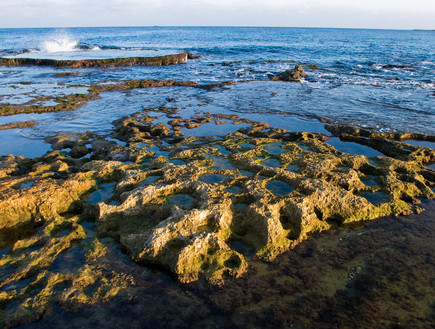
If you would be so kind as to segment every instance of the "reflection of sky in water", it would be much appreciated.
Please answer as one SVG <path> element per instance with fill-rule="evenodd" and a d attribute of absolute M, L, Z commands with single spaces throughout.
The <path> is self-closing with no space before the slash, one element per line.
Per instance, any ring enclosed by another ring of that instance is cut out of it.
<path fill-rule="evenodd" d="M 261 162 L 262 165 L 265 166 L 276 168 L 280 168 L 281 166 L 281 164 L 279 160 L 271 158 L 270 158 Z"/>
<path fill-rule="evenodd" d="M 178 194 L 167 198 L 168 203 L 172 205 L 176 205 L 182 208 L 189 209 L 191 209 L 195 200 L 193 197 L 187 194 Z"/>
<path fill-rule="evenodd" d="M 271 154 L 275 155 L 280 154 L 284 152 L 282 148 L 278 146 L 266 146 L 264 150 Z"/>
<path fill-rule="evenodd" d="M 210 158 L 213 162 L 213 166 L 209 169 L 216 170 L 235 170 L 235 168 L 229 159 L 217 157 L 210 157 Z"/>
<path fill-rule="evenodd" d="M 119 145 L 122 146 L 126 146 L 126 142 L 122 141 L 121 140 L 109 137 L 106 137 L 106 140 L 109 141 L 114 142 Z"/>
<path fill-rule="evenodd" d="M 177 159 L 171 159 L 166 162 L 171 163 L 175 165 L 184 165 L 187 163 L 183 160 Z"/>
<path fill-rule="evenodd" d="M 27 182 L 23 182 L 20 186 L 21 189 L 26 189 L 32 187 L 34 185 L 34 181 L 25 181 Z"/>
<path fill-rule="evenodd" d="M 248 177 L 252 177 L 254 174 L 255 173 L 245 170 L 239 169 L 240 174 L 242 174 L 244 176 Z"/>
<path fill-rule="evenodd" d="M 87 94 L 89 87 L 83 87 L 59 84 L 55 82 L 49 83 L 36 83 L 24 81 L 19 81 L 19 82 L 6 85 L 0 85 L 0 104 L 8 103 L 13 104 L 22 104 L 40 97 L 54 97 L 73 94 Z M 54 103 L 44 102 L 39 105 L 47 106 L 58 104 Z"/>
<path fill-rule="evenodd" d="M 203 113 L 208 112 L 212 114 L 238 114 L 243 118 L 268 122 L 273 126 L 294 130 L 301 130 L 317 131 L 327 133 L 322 124 L 314 119 L 299 118 L 294 116 L 284 117 L 273 112 L 246 112 L 238 113 L 239 109 L 235 104 L 222 104 L 220 95 L 216 100 L 216 93 L 192 88 L 170 87 L 166 88 L 152 88 L 140 90 L 132 90 L 125 92 L 107 92 L 101 94 L 102 98 L 90 102 L 74 111 L 37 114 L 22 114 L 14 116 L 0 118 L 0 124 L 18 121 L 38 120 L 37 126 L 23 130 L 21 134 L 32 138 L 42 138 L 59 132 L 70 133 L 83 133 L 90 130 L 102 134 L 109 134 L 113 127 L 112 122 L 122 116 L 131 114 L 140 111 L 145 107 L 176 106 L 180 115 L 188 118 L 197 110 Z M 225 124 L 206 123 L 195 129 L 181 129 L 187 136 L 191 135 L 196 136 L 224 135 L 250 125 L 244 123 L 234 125 L 229 121 Z M 5 145 L 2 152 L 13 153 L 13 149 L 9 148 Z M 167 122 L 164 113 L 159 113 L 162 122 Z M 168 96 L 176 100 L 168 103 Z"/>
<path fill-rule="evenodd" d="M 99 185 L 99 189 L 91 193 L 87 199 L 86 200 L 87 203 L 95 204 L 101 202 L 109 200 L 112 197 L 114 189 L 116 185 L 116 183 L 107 183 L 105 184 L 101 184 Z"/>
<path fill-rule="evenodd" d="M 213 145 L 213 147 L 218 149 L 219 153 L 223 155 L 227 155 L 232 154 L 232 152 L 226 149 L 224 146 L 220 145 Z"/>
<path fill-rule="evenodd" d="M 368 192 L 364 192 L 358 195 L 365 198 L 371 203 L 375 205 L 377 205 L 388 202 L 389 200 L 389 195 L 383 192 L 380 191 L 376 192 L 372 192 L 374 193 Z"/>
<path fill-rule="evenodd" d="M 275 194 L 279 196 L 283 196 L 289 193 L 294 190 L 294 187 L 284 182 L 276 180 L 272 180 L 266 183 L 266 188 L 270 190 L 273 194 Z"/>
<path fill-rule="evenodd" d="M 183 128 L 180 130 L 187 136 L 191 136 L 200 137 L 218 135 L 226 135 L 235 132 L 240 129 L 245 128 L 250 126 L 250 124 L 243 123 L 241 124 L 234 124 L 230 123 L 224 124 L 216 124 L 213 122 L 205 123 L 200 126 L 196 128 L 191 129 Z"/>
<path fill-rule="evenodd" d="M 0 155 L 11 154 L 18 155 L 31 158 L 41 156 L 43 155 L 51 149 L 51 145 L 45 143 L 41 140 L 37 139 L 33 139 L 27 138 L 22 136 L 19 129 L 10 129 L 8 130 L 0 130 Z"/>
<path fill-rule="evenodd" d="M 145 180 L 139 183 L 139 186 L 145 186 L 149 185 L 153 183 L 161 177 L 159 176 L 147 176 Z"/>
<path fill-rule="evenodd" d="M 435 142 L 425 141 L 409 140 L 404 141 L 402 142 L 404 143 L 412 145 L 424 147 L 428 148 L 435 149 Z"/>
<path fill-rule="evenodd" d="M 234 186 L 230 187 L 224 190 L 229 193 L 238 194 L 240 191 L 241 193 L 242 188 L 238 186 Z"/>
<path fill-rule="evenodd" d="M 158 145 L 154 145 L 146 149 L 153 152 L 155 152 L 154 156 L 156 157 L 159 156 L 168 157 L 170 153 L 171 152 L 160 149 Z"/>
<path fill-rule="evenodd" d="M 82 133 L 90 130 L 102 134 L 109 134 L 113 126 L 111 122 L 125 115 L 129 115 L 147 108 L 166 106 L 178 108 L 178 115 L 188 118 L 196 111 L 200 113 L 221 114 L 238 114 L 242 118 L 268 123 L 273 127 L 282 128 L 291 131 L 301 131 L 318 132 L 329 135 L 323 124 L 313 117 L 320 116 L 336 116 L 339 112 L 322 109 L 321 104 L 310 104 L 313 100 L 309 97 L 305 99 L 303 95 L 310 87 L 303 85 L 258 81 L 249 83 L 243 83 L 223 88 L 216 88 L 210 91 L 192 88 L 177 87 L 152 88 L 140 90 L 131 90 L 124 92 L 107 92 L 101 94 L 102 98 L 90 102 L 74 111 L 51 113 L 22 115 L 0 118 L 0 124 L 16 121 L 35 119 L 40 123 L 36 126 L 22 131 L 22 135 L 34 138 L 41 138 L 61 132 L 72 133 Z M 229 122 L 217 125 L 213 122 L 204 124 L 197 128 L 192 129 L 182 128 L 183 134 L 197 136 L 224 135 L 249 125 L 245 124 L 234 125 Z M 361 154 L 367 154 L 363 146 L 351 147 L 348 142 L 347 152 Z M 161 118 L 156 121 L 168 123 L 164 113 L 158 113 Z M 338 147 L 345 146 L 333 139 L 328 142 L 333 143 Z M 82 91 L 74 89 L 70 92 Z M 295 101 L 299 96 L 303 97 Z"/>
<path fill-rule="evenodd" d="M 289 164 L 286 168 L 286 170 L 293 172 L 297 172 L 300 168 L 299 166 L 291 164 Z"/>
<path fill-rule="evenodd" d="M 360 180 L 366 185 L 369 186 L 376 186 L 377 184 L 376 180 L 375 182 L 375 177 L 370 175 L 369 175 L 363 179 Z"/>
<path fill-rule="evenodd" d="M 341 152 L 360 155 L 364 155 L 368 157 L 384 156 L 382 153 L 367 146 L 352 142 L 346 142 L 342 141 L 337 137 L 333 137 L 326 141 L 326 143 L 332 146 Z"/>
<path fill-rule="evenodd" d="M 209 184 L 220 183 L 229 177 L 225 175 L 215 174 L 203 174 L 199 176 L 198 181 L 200 181 Z"/>

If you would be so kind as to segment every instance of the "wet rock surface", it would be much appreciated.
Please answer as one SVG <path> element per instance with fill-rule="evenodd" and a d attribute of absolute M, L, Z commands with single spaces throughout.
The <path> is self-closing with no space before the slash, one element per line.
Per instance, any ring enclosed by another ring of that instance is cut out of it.
<path fill-rule="evenodd" d="M 0 58 L 0 66 L 42 66 L 65 67 L 75 68 L 98 67 L 117 67 L 139 65 L 147 65 L 156 66 L 173 65 L 186 63 L 188 59 L 195 59 L 196 57 L 191 54 L 184 52 L 185 53 L 154 57 L 132 57 L 124 58 L 102 59 L 72 60 L 37 59 L 29 58 Z"/>
<path fill-rule="evenodd" d="M 32 127 L 36 125 L 37 125 L 37 121 L 31 120 L 32 121 L 15 122 L 7 124 L 0 125 L 0 130 L 15 129 L 20 129 Z"/>
<path fill-rule="evenodd" d="M 391 142 L 384 139 L 355 137 L 352 141 L 373 147 L 387 155 L 372 158 L 340 152 L 325 142 L 329 138 L 322 134 L 290 132 L 234 115 L 215 115 L 197 112 L 189 117 L 181 117 L 175 108 L 162 107 L 144 110 L 115 121 L 112 136 L 99 136 L 90 132 L 79 135 L 60 135 L 47 139 L 54 150 L 41 158 L 29 159 L 9 155 L 0 158 L 0 231 L 1 247 L 0 320 L 5 327 L 12 327 L 53 313 L 58 304 L 65 310 L 74 310 L 86 305 L 98 304 L 126 294 L 135 284 L 134 274 L 126 270 L 130 266 L 153 268 L 171 274 L 180 282 L 187 283 L 207 281 L 217 286 L 246 279 L 254 269 L 258 270 L 262 261 L 270 262 L 319 232 L 327 231 L 390 215 L 403 215 L 422 212 L 424 205 L 421 200 L 434 199 L 435 173 L 424 166 L 435 162 L 435 150 Z M 354 263 L 346 272 L 345 279 L 354 280 L 365 272 L 365 267 Z M 230 127 L 232 132 L 217 137 L 212 131 L 222 125 Z M 210 133 L 194 137 L 195 131 L 204 127 Z"/>
<path fill-rule="evenodd" d="M 403 140 L 412 140 L 435 141 L 435 137 L 434 136 L 412 133 L 386 133 L 378 132 L 374 130 L 358 128 L 353 126 L 345 125 L 330 125 L 328 124 L 324 127 L 329 131 L 335 136 L 344 136 L 346 135 L 351 136 L 355 136 L 375 138 L 379 138 L 402 141 Z"/>
<path fill-rule="evenodd" d="M 295 65 L 294 69 L 290 70 L 287 70 L 274 76 L 269 77 L 273 81 L 283 81 L 294 82 L 298 82 L 305 77 L 306 77 L 306 74 L 304 70 L 301 65 Z"/>
<path fill-rule="evenodd" d="M 117 81 L 109 83 L 95 83 L 83 86 L 77 86 L 88 88 L 88 93 L 78 93 L 56 96 L 38 96 L 22 104 L 14 104 L 4 103 L 0 104 L 0 116 L 7 116 L 24 113 L 41 113 L 65 111 L 73 111 L 89 102 L 100 98 L 100 93 L 110 91 L 117 91 L 135 89 L 142 89 L 156 87 L 189 87 L 209 90 L 224 87 L 235 83 L 231 81 L 215 84 L 200 85 L 193 81 L 158 80 L 146 79 L 144 80 L 133 80 Z M 50 102 L 54 102 L 54 105 L 43 105 Z"/>

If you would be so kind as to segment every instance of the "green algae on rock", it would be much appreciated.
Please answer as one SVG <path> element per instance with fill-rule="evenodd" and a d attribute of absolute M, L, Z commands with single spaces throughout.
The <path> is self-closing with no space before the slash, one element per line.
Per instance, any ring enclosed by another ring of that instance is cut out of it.
<path fill-rule="evenodd" d="M 188 87 L 209 90 L 226 86 L 235 83 L 231 81 L 215 84 L 198 85 L 195 81 L 156 80 L 148 79 L 142 80 L 134 80 L 118 81 L 111 83 L 101 82 L 103 83 L 94 83 L 90 85 L 76 87 L 88 87 L 88 94 L 80 94 L 76 93 L 72 94 L 57 96 L 40 96 L 30 100 L 22 104 L 10 104 L 8 103 L 0 104 L 0 116 L 9 116 L 24 113 L 42 113 L 49 112 L 70 111 L 75 110 L 90 101 L 100 98 L 100 93 L 108 91 L 115 91 L 135 89 L 140 89 L 156 87 Z M 56 105 L 44 105 L 45 102 L 54 102 Z"/>
<path fill-rule="evenodd" d="M 14 122 L 7 124 L 0 125 L 0 130 L 14 129 L 18 129 L 29 128 L 34 126 L 37 125 L 37 121 L 34 120 L 30 120 L 28 121 Z"/>
<path fill-rule="evenodd" d="M 74 110 L 90 101 L 99 97 L 98 95 L 90 93 L 91 94 L 72 94 L 63 96 L 49 97 L 45 96 L 43 97 L 38 97 L 24 104 L 0 104 L 0 116 L 7 116 L 24 113 L 41 113 L 50 112 L 69 111 Z M 41 102 L 50 101 L 48 100 L 54 101 L 57 105 L 49 105 L 45 106 L 40 104 Z"/>

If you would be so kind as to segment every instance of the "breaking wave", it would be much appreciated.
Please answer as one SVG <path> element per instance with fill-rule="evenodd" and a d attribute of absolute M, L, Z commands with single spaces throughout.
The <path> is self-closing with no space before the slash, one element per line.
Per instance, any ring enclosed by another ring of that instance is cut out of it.
<path fill-rule="evenodd" d="M 48 53 L 59 52 L 67 52 L 83 50 L 100 50 L 99 46 L 94 46 L 81 43 L 77 40 L 73 40 L 66 36 L 53 40 L 43 42 L 40 47 L 40 51 Z"/>
<path fill-rule="evenodd" d="M 111 45 L 100 45 L 84 43 L 74 39 L 67 35 L 62 35 L 60 36 L 56 36 L 50 39 L 40 42 L 38 46 L 34 48 L 16 49 L 0 49 L 0 57 L 7 57 L 24 56 L 27 54 L 36 54 L 41 53 L 45 54 L 66 53 L 72 52 L 103 51 L 152 51 L 156 52 L 159 50 L 147 47 L 123 47 Z"/>

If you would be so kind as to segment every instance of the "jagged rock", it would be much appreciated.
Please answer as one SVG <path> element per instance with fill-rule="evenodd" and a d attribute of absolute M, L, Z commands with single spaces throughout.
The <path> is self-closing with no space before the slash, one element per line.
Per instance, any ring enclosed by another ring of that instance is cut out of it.
<path fill-rule="evenodd" d="M 31 166 L 32 162 L 31 160 L 25 158 L 20 156 L 16 156 L 9 154 L 10 155 L 0 156 L 0 178 L 7 177 L 5 176 L 12 175 L 17 175 L 21 173 L 24 173 L 28 171 L 28 167 Z"/>
<path fill-rule="evenodd" d="M 290 70 L 287 70 L 274 76 L 269 77 L 273 81 L 283 81 L 298 82 L 306 76 L 306 74 L 301 65 L 295 65 L 294 69 Z"/>

